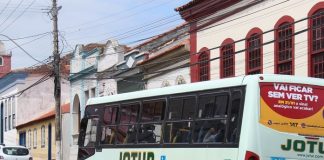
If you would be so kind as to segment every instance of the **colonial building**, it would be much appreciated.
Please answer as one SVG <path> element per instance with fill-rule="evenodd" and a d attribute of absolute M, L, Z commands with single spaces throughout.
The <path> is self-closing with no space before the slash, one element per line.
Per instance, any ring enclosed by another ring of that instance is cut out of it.
<path fill-rule="evenodd" d="M 22 136 L 26 138 L 26 142 L 25 146 L 29 149 L 32 155 L 34 160 L 40 160 L 49 159 L 47 160 L 55 159 L 56 154 L 55 149 L 56 151 L 55 134 L 55 108 L 53 107 L 52 106 L 51 110 L 31 120 L 27 121 L 24 122 L 26 123 L 21 124 L 16 127 L 19 134 L 19 139 L 22 140 Z M 70 104 L 66 104 L 61 107 L 61 112 L 63 116 L 63 118 L 66 113 L 69 113 L 69 110 Z M 63 127 L 62 128 L 63 130 L 67 130 Z"/>
<path fill-rule="evenodd" d="M 320 0 L 305 1 L 259 0 L 193 0 L 188 3 L 176 9 L 181 15 L 190 25 L 190 45 L 191 81 L 193 82 L 252 74 L 264 73 L 285 74 L 300 76 L 307 76 L 320 78 L 324 78 L 324 24 L 323 20 L 324 2 Z"/>
<path fill-rule="evenodd" d="M 125 46 L 119 45 L 116 41 L 110 40 L 105 44 L 96 44 L 96 43 L 85 45 L 77 45 L 72 55 L 70 68 L 71 72 L 69 78 L 71 84 L 70 88 L 71 92 L 70 98 L 71 104 L 71 135 L 69 139 L 71 155 L 71 159 L 75 158 L 77 153 L 77 147 L 79 128 L 79 123 L 85 109 L 86 103 L 89 98 L 100 96 L 106 96 L 117 93 L 116 84 L 115 79 L 98 79 L 99 73 L 110 69 L 122 59 L 125 48 Z"/>

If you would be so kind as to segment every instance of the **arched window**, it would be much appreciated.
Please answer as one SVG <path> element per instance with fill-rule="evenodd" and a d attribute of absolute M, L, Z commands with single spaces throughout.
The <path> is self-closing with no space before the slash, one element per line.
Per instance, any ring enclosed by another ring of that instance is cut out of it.
<path fill-rule="evenodd" d="M 312 8 L 308 15 L 310 17 L 309 20 L 309 25 L 310 29 L 308 35 L 309 47 L 309 55 L 308 53 L 309 61 L 309 75 L 312 77 L 320 78 L 324 78 L 324 20 L 323 22 L 324 16 L 324 2 L 319 2 Z"/>
<path fill-rule="evenodd" d="M 222 44 L 220 50 L 220 78 L 232 77 L 235 76 L 235 45 L 233 40 L 231 39 L 226 39 Z"/>
<path fill-rule="evenodd" d="M 3 66 L 3 59 L 0 55 L 0 66 Z"/>
<path fill-rule="evenodd" d="M 256 74 L 260 74 L 262 73 L 263 55 L 263 51 L 262 42 L 263 44 L 262 37 L 262 31 L 258 28 L 254 28 L 250 30 L 246 37 L 246 73 L 247 75 Z"/>
<path fill-rule="evenodd" d="M 275 38 L 275 52 L 274 56 L 275 60 L 275 69 L 274 73 L 276 74 L 280 74 L 293 75 L 294 73 L 294 35 L 293 37 L 294 31 L 294 20 L 292 17 L 288 16 L 283 16 L 285 17 L 280 18 L 276 24 L 275 26 L 275 30 L 274 34 Z"/>
<path fill-rule="evenodd" d="M 200 53 L 198 59 L 198 67 L 199 65 L 198 69 L 199 81 L 205 81 L 210 80 L 210 54 L 208 49 L 206 48 L 202 48 L 200 51 Z"/>

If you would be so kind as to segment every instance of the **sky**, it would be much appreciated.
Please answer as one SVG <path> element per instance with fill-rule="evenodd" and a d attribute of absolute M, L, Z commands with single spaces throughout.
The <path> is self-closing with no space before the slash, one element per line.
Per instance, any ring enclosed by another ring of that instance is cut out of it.
<path fill-rule="evenodd" d="M 138 40 L 144 39 L 167 31 L 183 23 L 184 22 L 174 8 L 178 7 L 189 2 L 191 0 L 56 0 L 60 8 L 58 16 L 60 51 L 63 55 L 74 50 L 76 44 L 100 43 L 104 43 L 109 39 L 117 40 L 121 44 L 132 46 L 139 43 Z M 4 43 L 8 52 L 12 53 L 12 69 L 28 67 L 32 66 L 40 62 L 35 61 L 43 61 L 53 54 L 53 36 L 51 33 L 53 26 L 49 12 L 52 4 L 52 0 L 0 0 L 0 38 Z M 5 36 L 9 37 L 22 47 L 23 50 L 9 40 Z M 30 57 L 24 51 L 33 56 L 36 60 Z"/>

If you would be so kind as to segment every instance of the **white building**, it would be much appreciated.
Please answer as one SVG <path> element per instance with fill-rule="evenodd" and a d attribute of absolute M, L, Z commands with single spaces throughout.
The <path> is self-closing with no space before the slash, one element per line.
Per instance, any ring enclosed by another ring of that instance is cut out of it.
<path fill-rule="evenodd" d="M 71 121 L 70 136 L 68 139 L 70 146 L 69 150 L 71 151 L 69 159 L 76 159 L 78 146 L 77 146 L 79 130 L 79 125 L 81 118 L 85 109 L 86 103 L 89 98 L 101 96 L 106 96 L 117 93 L 117 85 L 115 80 L 113 79 L 97 78 L 101 75 L 98 73 L 110 73 L 106 70 L 114 69 L 114 67 L 118 62 L 122 60 L 125 47 L 126 46 L 120 45 L 115 41 L 109 39 L 106 44 L 96 44 L 96 43 L 85 45 L 77 45 L 72 55 L 70 68 L 70 72 L 69 80 L 71 84 L 70 89 L 70 95 Z"/>
<path fill-rule="evenodd" d="M 18 133 L 16 129 L 16 126 L 23 124 L 49 111 L 55 105 L 54 92 L 54 87 L 53 78 L 51 78 L 51 67 L 46 64 L 29 68 L 11 70 L 11 54 L 4 54 L 5 49 L 3 44 L 0 42 L 0 59 L 2 59 L 2 65 L 0 65 L 1 76 L 0 79 L 0 103 L 1 107 L 0 128 L 0 143 L 3 143 L 7 145 L 22 145 L 26 146 L 27 142 L 32 139 L 31 135 L 27 135 L 27 130 L 22 130 Z M 63 78 L 61 81 L 61 103 L 69 102 L 69 82 Z M 69 72 L 64 69 L 66 59 L 63 59 L 61 68 L 64 73 Z M 66 133 L 66 129 L 62 128 L 62 133 Z M 51 124 L 51 126 L 55 126 L 55 124 Z M 37 139 L 33 139 L 33 141 L 37 141 Z M 62 154 L 66 154 L 65 150 Z M 41 128 L 34 128 L 37 130 Z M 62 142 L 64 146 L 66 143 Z"/>
<path fill-rule="evenodd" d="M 313 77 L 324 78 L 324 22 L 320 20 L 324 17 L 320 12 L 324 11 L 324 2 L 320 0 L 303 1 L 301 0 L 286 1 L 278 0 L 233 0 L 226 1 L 218 0 L 192 0 L 192 1 L 176 9 L 186 21 L 190 24 L 191 70 L 191 78 L 192 82 L 230 77 L 250 74 L 265 73 L 288 74 L 300 76 L 309 76 Z M 206 63 L 199 63 L 207 60 L 210 60 Z"/>

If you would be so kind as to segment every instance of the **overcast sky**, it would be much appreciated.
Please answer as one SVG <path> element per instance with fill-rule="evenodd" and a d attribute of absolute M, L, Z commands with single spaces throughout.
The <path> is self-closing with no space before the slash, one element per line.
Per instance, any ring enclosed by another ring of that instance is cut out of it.
<path fill-rule="evenodd" d="M 180 17 L 178 13 L 173 9 L 188 2 L 191 0 L 58 0 L 58 6 L 62 6 L 59 12 L 60 48 L 65 53 L 73 50 L 76 44 L 99 43 L 104 43 L 110 38 L 118 40 L 120 44 L 134 45 L 135 41 L 155 35 L 167 31 L 185 22 Z M 3 34 L 13 39 L 20 38 L 25 38 L 15 41 L 19 44 L 29 53 L 39 60 L 43 60 L 49 57 L 53 53 L 52 34 L 47 32 L 52 32 L 52 22 L 48 12 L 51 6 L 52 0 L 0 0 L 0 34 Z M 38 63 L 26 55 L 22 50 L 18 48 L 4 37 L 0 35 L 0 40 L 3 40 L 8 51 L 12 51 L 12 68 L 16 68 L 28 67 Z"/>

